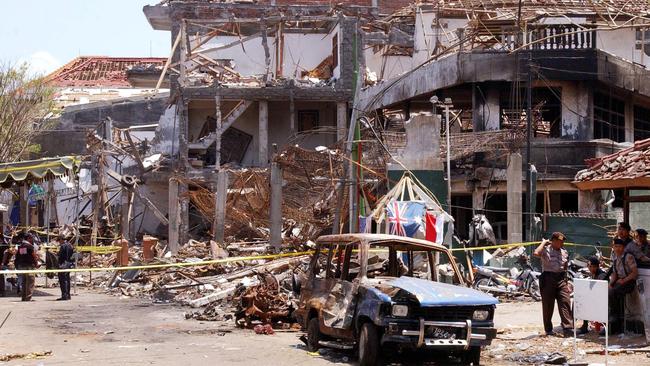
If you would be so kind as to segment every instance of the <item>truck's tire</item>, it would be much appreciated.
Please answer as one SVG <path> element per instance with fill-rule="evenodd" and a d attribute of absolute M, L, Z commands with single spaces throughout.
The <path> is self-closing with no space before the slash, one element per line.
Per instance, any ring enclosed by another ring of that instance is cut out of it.
<path fill-rule="evenodd" d="M 481 347 L 479 346 L 471 346 L 462 356 L 462 364 L 465 365 L 472 365 L 476 366 L 480 365 L 480 361 Z"/>
<path fill-rule="evenodd" d="M 360 329 L 358 342 L 359 362 L 359 366 L 374 366 L 379 364 L 380 359 L 379 338 L 377 328 L 371 323 L 364 323 Z"/>
<path fill-rule="evenodd" d="M 309 320 L 307 330 L 307 350 L 310 352 L 314 352 L 318 351 L 319 347 L 320 334 L 318 317 L 314 317 Z"/>

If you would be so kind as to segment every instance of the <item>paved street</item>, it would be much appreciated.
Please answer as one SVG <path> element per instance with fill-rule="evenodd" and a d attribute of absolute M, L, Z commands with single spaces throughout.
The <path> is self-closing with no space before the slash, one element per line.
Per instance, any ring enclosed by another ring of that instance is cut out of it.
<path fill-rule="evenodd" d="M 189 309 L 172 305 L 156 305 L 144 299 L 122 298 L 81 289 L 72 301 L 62 302 L 55 301 L 59 290 L 39 288 L 34 302 L 24 303 L 17 297 L 0 298 L 0 317 L 4 318 L 9 310 L 11 314 L 0 331 L 0 354 L 24 353 L 52 351 L 51 355 L 38 359 L 17 359 L 10 361 L 7 365 L 57 365 L 74 363 L 80 365 L 125 365 L 129 364 L 178 365 L 203 365 L 207 364 L 230 365 L 264 364 L 271 365 L 317 365 L 354 364 L 353 354 L 327 350 L 321 355 L 311 355 L 305 351 L 299 339 L 300 332 L 279 332 L 271 336 L 257 335 L 249 330 L 234 329 L 230 323 L 203 322 L 185 319 L 184 314 Z M 566 339 L 537 337 L 541 320 L 539 303 L 506 303 L 499 306 L 496 319 L 497 326 L 504 331 L 499 338 L 484 354 L 483 363 L 490 365 L 510 364 L 504 358 L 519 347 L 532 351 L 537 347 L 548 352 L 550 348 L 562 348 L 565 354 L 570 355 L 571 343 Z M 648 361 L 644 354 L 615 356 L 611 359 L 618 365 L 632 365 Z M 390 360 L 394 364 L 423 364 L 420 355 L 401 355 Z M 424 364 L 455 364 L 454 359 L 438 359 Z M 604 363 L 604 356 L 592 355 L 588 360 Z M 581 342 L 582 349 L 593 348 L 596 344 Z"/>

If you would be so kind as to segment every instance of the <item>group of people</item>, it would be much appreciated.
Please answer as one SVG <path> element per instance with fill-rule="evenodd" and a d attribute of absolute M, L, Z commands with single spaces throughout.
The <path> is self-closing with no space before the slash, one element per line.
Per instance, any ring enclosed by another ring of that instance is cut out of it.
<path fill-rule="evenodd" d="M 37 269 L 43 264 L 39 255 L 40 239 L 36 232 L 20 232 L 15 235 L 5 235 L 4 242 L 0 246 L 1 270 L 8 270 L 13 258 L 14 270 L 24 271 L 28 271 Z M 58 254 L 55 267 L 58 269 L 70 269 L 74 267 L 74 249 L 65 236 L 59 235 L 57 238 L 58 246 Z M 32 301 L 33 294 L 35 283 L 35 276 L 32 272 L 17 275 L 17 281 L 16 285 L 23 301 Z M 71 285 L 70 272 L 58 272 L 58 278 L 62 296 L 56 300 L 61 301 L 71 299 L 70 289 Z M 0 288 L 3 296 L 5 288 L 5 280 L 4 275 L 0 275 L 0 280 L 1 284 Z"/>
<path fill-rule="evenodd" d="M 631 226 L 625 222 L 619 222 L 616 235 L 612 242 L 611 266 L 608 271 L 604 271 L 601 267 L 600 259 L 595 257 L 589 259 L 588 268 L 592 279 L 607 280 L 609 285 L 610 333 L 620 333 L 623 328 L 624 310 L 624 296 L 635 290 L 638 273 L 638 266 L 644 264 L 650 265 L 650 244 L 648 240 L 648 232 L 644 229 L 636 229 L 636 240 L 632 236 Z M 561 232 L 554 232 L 549 240 L 544 240 L 534 251 L 534 255 L 541 259 L 542 271 L 540 278 L 540 287 L 542 298 L 542 308 L 544 328 L 547 335 L 553 334 L 552 318 L 556 301 L 564 335 L 572 335 L 574 331 L 574 323 L 571 305 L 571 290 L 567 275 L 569 260 L 569 255 L 564 246 L 566 238 Z M 583 334 L 588 332 L 588 324 L 585 320 L 577 332 Z"/>

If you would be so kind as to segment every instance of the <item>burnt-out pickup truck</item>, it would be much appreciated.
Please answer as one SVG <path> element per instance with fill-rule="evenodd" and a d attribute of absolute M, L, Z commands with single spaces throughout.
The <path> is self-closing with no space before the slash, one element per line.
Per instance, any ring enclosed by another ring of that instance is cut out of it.
<path fill-rule="evenodd" d="M 307 332 L 307 348 L 312 352 L 323 346 L 347 349 L 357 348 L 360 366 L 375 365 L 380 362 L 384 351 L 409 349 L 444 352 L 458 356 L 464 364 L 479 365 L 481 348 L 497 336 L 493 321 L 497 300 L 493 297 L 467 287 L 450 252 L 444 247 L 428 241 L 382 234 L 344 234 L 319 237 L 306 277 L 294 283 L 294 290 L 300 293 L 299 307 L 294 314 Z"/>

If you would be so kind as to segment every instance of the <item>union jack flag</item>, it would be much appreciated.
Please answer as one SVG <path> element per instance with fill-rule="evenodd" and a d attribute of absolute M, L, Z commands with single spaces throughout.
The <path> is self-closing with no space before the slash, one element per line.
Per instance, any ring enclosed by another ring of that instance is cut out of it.
<path fill-rule="evenodd" d="M 414 237 L 417 232 L 421 227 L 426 209 L 423 202 L 413 201 L 391 201 L 386 205 L 387 213 L 387 219 L 390 226 L 390 233 L 394 235 L 412 237 Z"/>

